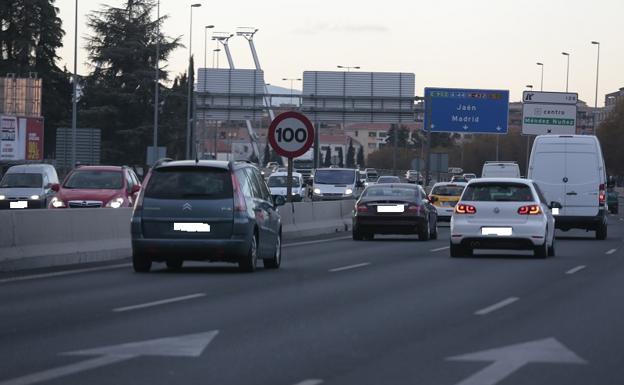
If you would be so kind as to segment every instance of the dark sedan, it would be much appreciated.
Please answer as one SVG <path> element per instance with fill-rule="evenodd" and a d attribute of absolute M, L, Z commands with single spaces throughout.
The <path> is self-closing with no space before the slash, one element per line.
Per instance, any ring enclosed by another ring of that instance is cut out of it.
<path fill-rule="evenodd" d="M 418 234 L 419 240 L 424 241 L 437 238 L 437 213 L 436 209 L 425 193 L 421 186 L 412 184 L 397 183 L 399 184 L 378 184 L 370 186 L 364 190 L 356 204 L 353 213 L 353 225 L 352 234 L 354 240 L 373 239 L 375 234 Z"/>

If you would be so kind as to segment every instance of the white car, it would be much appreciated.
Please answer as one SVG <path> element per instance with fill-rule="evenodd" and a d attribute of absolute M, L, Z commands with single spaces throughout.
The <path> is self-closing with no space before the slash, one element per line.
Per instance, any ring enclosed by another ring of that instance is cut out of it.
<path fill-rule="evenodd" d="M 288 181 L 287 172 L 275 172 L 267 179 L 267 184 L 274 200 L 279 196 L 286 198 L 287 194 L 287 183 Z M 302 174 L 293 171 L 292 176 L 292 192 L 291 192 L 294 201 L 301 201 L 306 196 L 305 187 Z"/>
<path fill-rule="evenodd" d="M 474 249 L 497 249 L 532 250 L 535 256 L 543 258 L 555 255 L 555 223 L 552 211 L 556 214 L 561 207 L 559 202 L 547 202 L 537 185 L 531 180 L 516 178 L 480 178 L 469 181 L 452 215 L 450 229 L 450 251 L 451 257 L 471 256 Z"/>

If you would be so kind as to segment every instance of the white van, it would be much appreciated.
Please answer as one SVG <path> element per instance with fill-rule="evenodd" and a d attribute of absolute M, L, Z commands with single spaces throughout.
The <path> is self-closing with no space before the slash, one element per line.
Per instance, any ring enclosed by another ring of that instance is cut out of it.
<path fill-rule="evenodd" d="M 59 183 L 58 175 L 54 167 L 48 164 L 24 164 L 11 166 L 0 181 L 0 209 L 43 209 L 47 208 L 49 202 L 56 193 L 51 189 L 52 185 Z"/>
<path fill-rule="evenodd" d="M 287 194 L 288 172 L 275 172 L 269 176 L 267 183 L 274 200 L 279 196 L 286 198 Z M 302 201 L 306 194 L 306 188 L 302 174 L 297 172 L 292 172 L 292 192 L 293 200 L 297 202 Z"/>
<path fill-rule="evenodd" d="M 324 200 L 330 200 L 353 199 L 359 197 L 364 183 L 360 179 L 358 170 L 342 168 L 322 168 L 315 171 L 313 181 L 313 200 L 317 201 Z"/>
<path fill-rule="evenodd" d="M 503 177 L 516 178 L 521 178 L 519 166 L 516 162 L 502 161 L 487 161 L 483 166 L 481 176 L 483 178 L 499 178 Z"/>
<path fill-rule="evenodd" d="M 556 227 L 565 231 L 574 228 L 596 231 L 596 238 L 601 240 L 607 238 L 606 175 L 604 160 L 599 141 L 595 136 L 579 135 L 540 135 L 535 139 L 531 153 L 528 174 L 528 178 L 534 180 L 548 202 L 556 201 L 561 203 L 563 207 L 556 216 Z"/>

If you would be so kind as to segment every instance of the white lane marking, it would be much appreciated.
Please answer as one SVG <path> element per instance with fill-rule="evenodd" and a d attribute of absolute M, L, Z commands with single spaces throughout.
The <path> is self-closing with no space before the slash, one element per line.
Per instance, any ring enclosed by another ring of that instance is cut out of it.
<path fill-rule="evenodd" d="M 565 272 L 565 274 L 572 275 L 570 274 L 575 274 L 577 272 L 586 268 L 586 265 L 579 265 Z"/>
<path fill-rule="evenodd" d="M 5 283 L 38 279 L 56 277 L 77 274 L 98 271 L 110 270 L 115 269 L 131 267 L 131 263 L 125 263 L 123 264 L 118 264 L 114 265 L 80 269 L 69 270 L 46 273 L 31 275 L 0 279 L 0 284 Z"/>
<path fill-rule="evenodd" d="M 430 252 L 436 252 L 445 250 L 450 249 L 450 246 L 446 246 L 444 247 L 437 248 L 435 249 L 431 249 Z"/>
<path fill-rule="evenodd" d="M 519 298 L 517 297 L 510 297 L 508 298 L 503 300 L 499 302 L 485 308 L 479 310 L 474 313 L 476 315 L 485 315 L 495 311 L 499 309 L 509 305 L 519 300 Z"/>
<path fill-rule="evenodd" d="M 302 381 L 295 384 L 296 385 L 317 385 L 323 383 L 323 380 L 317 379 L 309 379 Z"/>
<path fill-rule="evenodd" d="M 281 246 L 283 247 L 293 247 L 309 245 L 315 244 L 324 243 L 335 241 L 351 239 L 353 237 L 351 236 L 346 236 L 344 237 L 339 237 L 327 239 L 320 240 L 306 241 L 300 242 L 286 243 Z"/>
<path fill-rule="evenodd" d="M 364 262 L 366 263 L 362 263 L 351 265 L 340 267 L 334 268 L 329 270 L 329 272 L 336 272 L 348 270 L 362 267 L 370 265 L 370 262 Z"/>
<path fill-rule="evenodd" d="M 192 299 L 206 296 L 206 293 L 197 293 L 193 294 L 179 297 L 165 299 L 146 303 L 128 306 L 113 309 L 113 312 L 122 312 L 139 309 L 161 305 L 166 304 L 188 300 Z"/>
<path fill-rule="evenodd" d="M 607 251 L 606 254 L 609 255 L 610 255 L 616 252 L 618 250 L 616 249 L 611 249 Z"/>

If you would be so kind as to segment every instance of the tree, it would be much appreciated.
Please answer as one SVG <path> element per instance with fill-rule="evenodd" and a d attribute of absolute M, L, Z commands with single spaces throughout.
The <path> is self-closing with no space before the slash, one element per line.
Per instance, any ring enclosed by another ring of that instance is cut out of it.
<path fill-rule="evenodd" d="M 397 136 L 397 147 L 406 147 L 408 144 L 409 134 L 409 130 L 405 126 L 401 125 L 392 124 L 390 128 L 387 133 L 386 142 L 386 146 L 393 146 L 395 142 L 395 131 Z"/>
<path fill-rule="evenodd" d="M 349 141 L 349 145 L 347 150 L 346 159 L 346 167 L 349 168 L 355 168 L 355 149 L 353 145 L 353 141 L 351 138 Z"/>
<path fill-rule="evenodd" d="M 180 38 L 170 39 L 159 32 L 167 16 L 156 19 L 151 18 L 156 4 L 154 0 L 125 0 L 121 7 L 105 6 L 89 15 L 88 24 L 93 33 L 87 38 L 88 57 L 94 66 L 84 86 L 84 96 L 82 100 L 81 126 L 90 126 L 102 129 L 102 162 L 113 163 L 144 164 L 146 143 L 151 143 L 153 121 L 153 107 L 154 71 L 156 60 L 165 61 L 174 50 L 180 46 Z M 177 116 L 178 122 L 168 129 L 185 130 L 186 114 Z M 168 71 L 161 70 L 158 77 L 165 81 L 168 77 Z M 160 45 L 159 58 L 155 57 L 157 41 Z"/>
<path fill-rule="evenodd" d="M 327 147 L 324 160 L 324 167 L 329 167 L 332 165 L 331 156 L 331 147 Z"/>
<path fill-rule="evenodd" d="M 344 159 L 342 146 L 337 149 L 338 155 L 338 166 L 342 168 L 343 166 L 344 168 Z"/>
<path fill-rule="evenodd" d="M 268 140 L 267 141 L 264 148 L 263 163 L 264 163 L 263 166 L 267 164 L 269 160 L 271 155 L 270 151 L 271 151 Z"/>
<path fill-rule="evenodd" d="M 360 145 L 357 153 L 356 162 L 357 166 L 361 168 L 365 168 L 365 163 L 363 146 L 361 145 Z"/>
<path fill-rule="evenodd" d="M 42 115 L 45 119 L 45 147 L 46 156 L 50 156 L 54 149 L 56 129 L 61 126 L 68 125 L 71 107 L 71 90 L 70 77 L 66 70 L 60 69 L 56 64 L 59 58 L 57 52 L 62 46 L 62 39 L 65 33 L 62 27 L 62 22 L 58 15 L 60 10 L 54 5 L 56 0 L 2 0 L 0 4 L 0 74 L 14 73 L 18 77 L 27 77 L 34 72 L 42 81 Z"/>
<path fill-rule="evenodd" d="M 604 122 L 602 122 L 597 131 L 597 136 L 600 141 L 604 156 L 608 174 L 620 177 L 624 176 L 624 151 L 621 150 L 624 146 L 624 99 L 621 99 Z"/>

